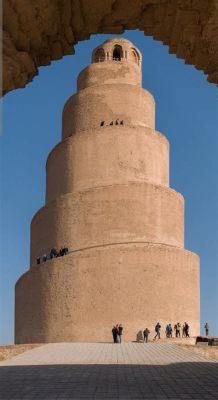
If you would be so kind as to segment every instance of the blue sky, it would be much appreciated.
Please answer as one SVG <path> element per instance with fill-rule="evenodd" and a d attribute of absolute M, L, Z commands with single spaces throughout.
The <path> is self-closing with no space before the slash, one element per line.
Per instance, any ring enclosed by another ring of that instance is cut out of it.
<path fill-rule="evenodd" d="M 218 166 L 218 107 L 216 86 L 208 83 L 204 74 L 168 53 L 168 48 L 137 31 L 130 31 L 122 35 L 132 41 L 141 50 L 143 58 L 143 86 L 154 95 L 156 102 L 156 129 L 164 133 L 170 142 L 170 186 L 185 196 L 185 247 L 199 254 L 201 259 L 201 325 L 207 320 L 211 328 L 210 333 L 218 336 L 218 184 L 217 176 Z M 29 236 L 31 219 L 36 211 L 44 204 L 45 186 L 45 165 L 48 154 L 61 137 L 61 116 L 64 103 L 76 90 L 76 76 L 89 63 L 92 49 L 113 35 L 96 35 L 76 46 L 76 53 L 39 70 L 39 74 L 26 88 L 11 92 L 3 98 L 3 121 L 1 142 L 1 245 L 0 316 L 0 343 L 12 343 L 14 339 L 14 285 L 19 276 L 29 268 Z"/>

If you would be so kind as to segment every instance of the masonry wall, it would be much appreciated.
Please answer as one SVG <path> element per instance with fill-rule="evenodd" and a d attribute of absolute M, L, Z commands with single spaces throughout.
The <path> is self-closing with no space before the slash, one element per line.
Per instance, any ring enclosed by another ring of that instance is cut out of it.
<path fill-rule="evenodd" d="M 169 186 L 169 144 L 165 136 L 158 132 L 148 128 L 131 125 L 126 125 L 126 120 L 124 125 L 106 126 L 99 127 L 93 130 L 89 129 L 73 135 L 59 143 L 50 153 L 46 165 L 46 204 L 61 195 L 96 187 L 106 186 L 110 186 L 114 184 L 126 184 L 129 182 L 151 182 L 158 185 Z"/>
<path fill-rule="evenodd" d="M 163 337 L 166 324 L 170 322 L 174 325 L 178 321 L 189 323 L 191 336 L 197 335 L 199 331 L 199 259 L 195 254 L 170 246 L 140 243 L 124 245 L 105 246 L 79 251 L 59 259 L 49 261 L 44 265 L 34 267 L 17 282 L 16 291 L 16 302 L 17 306 L 16 321 L 16 343 L 41 342 L 55 342 L 70 341 L 107 342 L 112 340 L 111 331 L 113 324 L 118 321 L 124 325 L 123 341 L 129 341 L 136 340 L 137 333 L 147 326 L 151 332 L 151 339 L 154 334 L 154 326 L 158 320 L 162 324 Z"/>

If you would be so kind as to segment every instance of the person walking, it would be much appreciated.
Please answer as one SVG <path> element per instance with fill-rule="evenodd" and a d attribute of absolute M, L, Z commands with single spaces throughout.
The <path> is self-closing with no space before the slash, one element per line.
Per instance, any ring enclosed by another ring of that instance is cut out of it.
<path fill-rule="evenodd" d="M 171 337 L 172 339 L 172 327 L 170 323 L 166 325 L 166 337 L 169 338 Z"/>
<path fill-rule="evenodd" d="M 160 335 L 161 327 L 160 323 L 158 322 L 155 327 L 155 330 L 156 334 L 154 338 L 155 341 L 158 336 L 158 339 L 160 339 Z"/>
<path fill-rule="evenodd" d="M 185 322 L 185 337 L 189 337 L 189 326 L 187 322 Z"/>
<path fill-rule="evenodd" d="M 172 338 L 172 331 L 173 331 L 171 323 L 169 325 L 169 337 Z"/>
<path fill-rule="evenodd" d="M 176 336 L 178 339 L 178 335 L 180 338 L 181 334 L 180 332 L 181 326 L 181 325 L 178 321 L 177 324 L 175 324 L 174 328 L 176 332 Z"/>
<path fill-rule="evenodd" d="M 206 335 L 207 337 L 209 333 L 209 324 L 206 322 L 204 326 L 205 331 Z"/>
<path fill-rule="evenodd" d="M 167 324 L 166 327 L 165 331 L 166 335 L 166 338 L 169 338 L 169 324 Z"/>
<path fill-rule="evenodd" d="M 148 328 L 144 328 L 146 329 L 143 331 L 144 339 L 144 343 L 146 340 L 146 344 L 148 341 L 149 334 L 150 332 Z"/>

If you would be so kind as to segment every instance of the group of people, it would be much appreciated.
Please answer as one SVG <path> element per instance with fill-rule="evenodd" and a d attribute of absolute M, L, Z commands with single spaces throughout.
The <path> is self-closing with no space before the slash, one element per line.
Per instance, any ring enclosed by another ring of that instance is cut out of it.
<path fill-rule="evenodd" d="M 171 323 L 170 323 L 168 324 L 167 324 L 165 329 L 166 337 L 168 338 L 172 338 L 173 336 L 173 329 Z M 182 330 L 182 337 L 189 337 L 189 326 L 187 322 L 186 321 L 183 325 Z M 181 325 L 178 321 L 174 326 L 175 336 L 176 338 L 181 337 Z M 155 326 L 155 331 L 156 333 L 153 339 L 154 340 L 156 340 L 156 338 L 160 339 L 161 331 L 161 326 L 159 322 L 157 322 L 157 324 Z M 144 341 L 148 342 L 149 334 L 150 332 L 148 328 L 145 328 L 144 332 L 143 330 Z"/>
<path fill-rule="evenodd" d="M 189 337 L 189 326 L 187 322 L 184 322 L 183 327 L 180 326 L 182 325 L 178 322 L 174 325 L 175 337 L 181 337 L 181 327 L 182 329 L 182 337 Z M 122 324 L 116 324 L 112 329 L 112 334 L 114 343 L 121 343 L 121 339 L 123 332 L 123 328 Z M 167 338 L 172 338 L 173 336 L 173 331 L 171 323 L 170 323 L 166 325 L 165 333 Z M 155 327 L 155 331 L 156 333 L 153 339 L 154 340 L 156 340 L 156 338 L 160 339 L 161 337 L 161 325 L 158 321 Z M 146 327 L 143 332 L 143 341 L 147 343 L 149 338 L 150 330 Z"/>
<path fill-rule="evenodd" d="M 190 337 L 189 334 L 189 326 L 187 322 L 184 322 L 183 326 L 181 326 L 180 322 L 178 322 L 174 325 L 175 337 L 177 338 L 182 336 L 187 338 Z M 113 338 L 114 343 L 121 343 L 121 339 L 123 332 L 123 328 L 122 324 L 117 324 L 112 328 L 112 332 Z M 173 329 L 171 323 L 167 323 L 165 330 L 165 333 L 167 338 L 172 338 L 173 336 Z M 160 339 L 161 333 L 161 326 L 159 322 L 155 325 L 155 331 L 156 333 L 153 339 L 154 340 L 156 340 L 156 338 Z M 147 343 L 149 338 L 150 330 L 146 327 L 143 332 L 143 341 Z M 204 326 L 205 332 L 207 337 L 209 333 L 209 324 L 206 322 Z"/>
<path fill-rule="evenodd" d="M 113 326 L 112 330 L 112 334 L 114 343 L 121 343 L 121 339 L 123 332 L 123 328 L 122 324 L 115 324 L 117 325 Z"/>
<path fill-rule="evenodd" d="M 112 121 L 108 124 L 104 122 L 106 121 L 101 121 L 100 126 L 106 126 L 111 125 L 109 126 L 116 125 L 123 125 L 124 123 L 122 119 L 121 122 L 118 118 L 115 122 L 113 121 Z"/>
<path fill-rule="evenodd" d="M 189 334 L 189 326 L 187 322 L 184 322 L 183 326 L 181 326 L 180 322 L 177 322 L 174 326 L 175 336 L 176 338 L 181 337 L 181 335 L 186 338 L 190 337 Z M 122 324 L 117 324 L 112 328 L 112 332 L 113 338 L 114 343 L 121 343 L 121 339 L 123 332 L 123 328 Z M 165 333 L 167 338 L 172 338 L 173 336 L 173 329 L 171 323 L 167 323 L 165 330 Z M 160 339 L 161 337 L 161 326 L 159 322 L 155 325 L 155 333 L 156 333 L 153 339 L 154 340 L 156 340 L 156 338 Z M 150 330 L 146 327 L 143 332 L 143 341 L 147 343 L 149 338 Z M 206 322 L 204 326 L 204 327 L 206 335 L 207 337 L 209 333 L 209 324 Z"/>
<path fill-rule="evenodd" d="M 40 264 L 42 262 L 46 262 L 47 260 L 63 256 L 67 254 L 68 254 L 69 251 L 67 247 L 63 247 L 58 251 L 57 249 L 53 248 L 51 250 L 49 254 L 50 255 L 45 254 L 42 256 L 36 258 L 37 265 L 38 264 Z"/>
<path fill-rule="evenodd" d="M 181 329 L 182 331 L 182 337 L 189 337 L 189 326 L 187 322 L 184 322 L 182 328 L 180 322 L 178 322 L 174 325 L 175 337 L 181 337 Z M 172 333 L 173 331 L 171 324 L 167 324 L 166 329 L 166 337 L 172 337 Z"/>

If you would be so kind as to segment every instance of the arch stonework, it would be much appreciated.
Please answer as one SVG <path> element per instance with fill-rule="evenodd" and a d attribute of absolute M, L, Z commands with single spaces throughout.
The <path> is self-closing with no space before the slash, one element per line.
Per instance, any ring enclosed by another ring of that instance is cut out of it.
<path fill-rule="evenodd" d="M 37 75 L 39 66 L 48 65 L 54 60 L 60 59 L 65 55 L 74 53 L 74 45 L 79 41 L 89 38 L 91 34 L 120 34 L 129 29 L 138 29 L 169 46 L 169 53 L 174 53 L 178 57 L 184 59 L 185 63 L 192 64 L 198 69 L 203 70 L 208 76 L 208 82 L 218 83 L 218 0 L 143 0 L 129 0 L 109 0 L 105 2 L 101 0 L 37 0 L 33 2 L 24 0 L 5 0 L 3 7 L 3 94 L 14 89 L 23 87 Z"/>
<path fill-rule="evenodd" d="M 116 61 L 117 59 L 117 61 L 121 61 L 122 58 L 123 60 L 123 51 L 122 47 L 116 44 L 113 49 L 113 52 L 112 59 Z"/>
<path fill-rule="evenodd" d="M 130 58 L 139 65 L 140 58 L 138 53 L 135 48 L 132 48 L 130 52 Z"/>
<path fill-rule="evenodd" d="M 98 48 L 94 55 L 94 62 L 101 62 L 105 61 L 105 53 L 103 49 L 102 48 Z"/>

